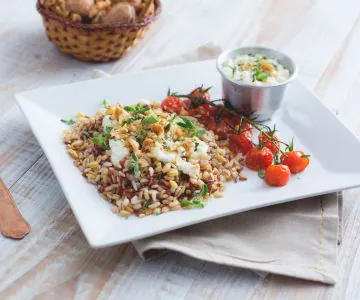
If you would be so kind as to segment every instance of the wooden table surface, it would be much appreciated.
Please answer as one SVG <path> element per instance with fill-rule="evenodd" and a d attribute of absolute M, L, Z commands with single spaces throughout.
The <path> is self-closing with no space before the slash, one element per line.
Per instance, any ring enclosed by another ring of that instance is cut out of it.
<path fill-rule="evenodd" d="M 264 45 L 284 50 L 295 58 L 301 68 L 300 79 L 322 99 L 355 133 L 360 134 L 360 101 L 360 1 L 356 0 L 232 0 L 220 1 L 190 0 L 176 1 L 164 0 L 163 14 L 136 49 L 129 55 L 117 63 L 95 64 L 83 63 L 61 55 L 45 38 L 40 18 L 36 13 L 34 1 L 7 1 L 0 13 L 0 122 L 7 120 L 12 127 L 0 127 L 0 175 L 11 190 L 21 210 L 33 228 L 31 235 L 22 241 L 16 242 L 0 237 L 0 299 L 7 299 L 109 299 L 360 299 L 360 213 L 359 190 L 345 191 L 343 244 L 339 247 L 338 266 L 339 283 L 332 287 L 295 279 L 271 275 L 264 279 L 250 271 L 207 263 L 173 253 L 151 262 L 144 262 L 138 257 L 134 248 L 129 244 L 98 250 L 89 247 L 70 209 L 58 184 L 54 184 L 54 174 L 24 119 L 20 117 L 15 108 L 14 92 L 41 87 L 89 79 L 93 68 L 102 69 L 112 74 L 132 70 L 154 67 L 190 51 L 207 42 L 214 41 L 225 48 L 242 45 Z M 339 149 L 338 160 L 347 151 L 340 145 L 333 145 Z"/>

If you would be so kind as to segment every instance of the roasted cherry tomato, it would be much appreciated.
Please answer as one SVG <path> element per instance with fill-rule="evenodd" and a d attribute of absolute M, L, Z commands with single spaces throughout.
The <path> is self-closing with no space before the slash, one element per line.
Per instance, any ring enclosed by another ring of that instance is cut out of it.
<path fill-rule="evenodd" d="M 301 172 L 305 170 L 309 164 L 310 160 L 308 155 L 305 155 L 303 151 L 290 151 L 281 156 L 282 164 L 287 165 L 289 168 L 292 174 L 295 174 Z"/>
<path fill-rule="evenodd" d="M 241 123 L 241 127 L 240 128 L 241 132 L 246 132 L 252 135 L 251 136 L 253 135 L 253 128 L 251 124 L 245 121 L 244 121 Z"/>
<path fill-rule="evenodd" d="M 191 100 L 189 99 L 187 99 L 183 101 L 183 105 L 184 107 L 187 111 L 188 115 L 192 116 L 197 115 L 201 116 L 203 115 L 215 117 L 217 111 L 215 107 L 211 105 L 207 104 L 201 104 L 199 105 L 195 108 L 191 108 Z"/>
<path fill-rule="evenodd" d="M 178 114 L 180 113 L 183 108 L 183 104 L 181 99 L 175 96 L 169 96 L 165 99 L 164 99 L 161 105 L 161 108 L 166 111 L 170 112 L 174 112 Z"/>
<path fill-rule="evenodd" d="M 268 148 L 269 148 L 274 155 L 278 152 L 278 149 L 280 149 L 280 143 L 278 138 L 276 134 L 267 132 L 266 134 L 263 132 L 258 136 L 259 144 Z M 269 135 L 272 139 L 272 140 L 268 137 Z"/>
<path fill-rule="evenodd" d="M 264 147 L 260 149 L 258 148 L 254 148 L 252 149 L 246 154 L 246 158 L 245 162 L 247 167 L 251 169 L 256 171 L 268 169 L 267 168 L 272 164 L 273 160 L 273 155 L 270 149 Z"/>
<path fill-rule="evenodd" d="M 205 125 L 207 129 L 214 131 L 218 136 L 222 138 L 226 138 L 228 134 L 232 132 L 232 129 L 227 122 L 227 120 L 225 119 L 216 120 L 215 116 L 210 116 L 206 114 L 203 114 L 198 118 L 199 122 Z"/>
<path fill-rule="evenodd" d="M 264 178 L 266 183 L 270 186 L 279 187 L 285 186 L 289 181 L 291 176 L 290 168 L 286 165 L 280 164 L 276 164 L 278 165 L 271 165 L 266 169 Z"/>
<path fill-rule="evenodd" d="M 199 87 L 195 89 L 190 93 L 191 96 L 201 98 L 207 101 L 209 101 L 211 100 L 209 92 L 209 88 L 207 89 L 202 88 L 204 87 Z"/>
<path fill-rule="evenodd" d="M 184 106 L 189 116 L 193 116 L 198 115 L 198 112 L 197 108 L 191 109 L 187 109 L 185 106 L 184 104 Z"/>
<path fill-rule="evenodd" d="M 251 133 L 250 133 L 246 131 L 240 134 L 233 134 L 229 136 L 229 146 L 230 150 L 236 153 L 238 153 L 247 154 L 254 146 L 252 142 L 252 138 Z"/>
<path fill-rule="evenodd" d="M 203 105 L 199 105 L 197 109 L 199 114 L 201 115 L 205 115 L 213 117 L 216 115 L 216 109 L 215 107 L 208 104 L 201 104 Z"/>
<path fill-rule="evenodd" d="M 229 134 L 233 133 L 233 128 L 231 123 L 229 123 L 229 120 L 225 118 L 221 118 L 220 120 L 216 120 L 215 117 L 208 116 L 206 122 L 207 122 L 206 127 L 209 129 L 214 131 L 219 137 L 224 138 L 228 137 Z"/>

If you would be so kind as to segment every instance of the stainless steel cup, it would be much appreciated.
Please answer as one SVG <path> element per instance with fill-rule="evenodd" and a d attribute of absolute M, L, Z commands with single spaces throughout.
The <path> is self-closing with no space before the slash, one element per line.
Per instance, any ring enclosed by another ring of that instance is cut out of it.
<path fill-rule="evenodd" d="M 239 112 L 245 115 L 254 117 L 260 121 L 264 121 L 270 118 L 280 107 L 284 98 L 284 93 L 288 84 L 292 82 L 297 77 L 297 67 L 293 60 L 288 56 L 278 51 L 262 47 L 241 47 L 224 52 L 217 58 L 217 68 L 222 77 L 223 98 L 229 100 L 233 107 Z M 249 83 L 234 80 L 228 77 L 223 73 L 222 68 L 224 63 L 228 58 L 232 59 L 240 55 L 244 55 L 247 54 L 258 54 L 275 59 L 289 71 L 290 75 L 289 79 L 281 83 L 261 86 L 256 85 Z"/>

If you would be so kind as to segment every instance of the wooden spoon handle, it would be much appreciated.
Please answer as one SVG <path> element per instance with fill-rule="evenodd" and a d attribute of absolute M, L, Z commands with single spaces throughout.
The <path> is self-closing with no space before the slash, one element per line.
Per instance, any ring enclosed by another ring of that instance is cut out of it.
<path fill-rule="evenodd" d="M 21 239 L 25 237 L 30 231 L 31 227 L 22 216 L 16 205 L 15 201 L 7 188 L 0 178 L 0 232 L 6 237 L 17 239 Z"/>

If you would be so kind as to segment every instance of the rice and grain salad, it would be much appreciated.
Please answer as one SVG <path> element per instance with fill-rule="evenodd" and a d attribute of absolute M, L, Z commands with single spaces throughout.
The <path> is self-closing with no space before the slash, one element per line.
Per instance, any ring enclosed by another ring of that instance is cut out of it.
<path fill-rule="evenodd" d="M 195 118 L 188 116 L 180 116 L 176 114 L 163 111 L 158 102 L 147 102 L 129 106 L 123 106 L 119 104 L 111 105 L 104 104 L 105 108 L 98 111 L 95 116 L 87 116 L 79 112 L 76 121 L 64 121 L 72 127 L 65 131 L 64 138 L 67 152 L 74 160 L 74 165 L 80 170 L 87 181 L 97 186 L 99 193 L 112 204 L 112 210 L 123 217 L 127 217 L 133 214 L 139 217 L 163 213 L 184 208 L 204 207 L 209 198 L 213 197 L 217 198 L 221 197 L 225 187 L 224 183 L 231 180 L 236 181 L 242 178 L 240 174 L 243 167 L 242 155 L 231 153 L 226 140 L 221 140 L 211 131 L 206 129 Z"/>

